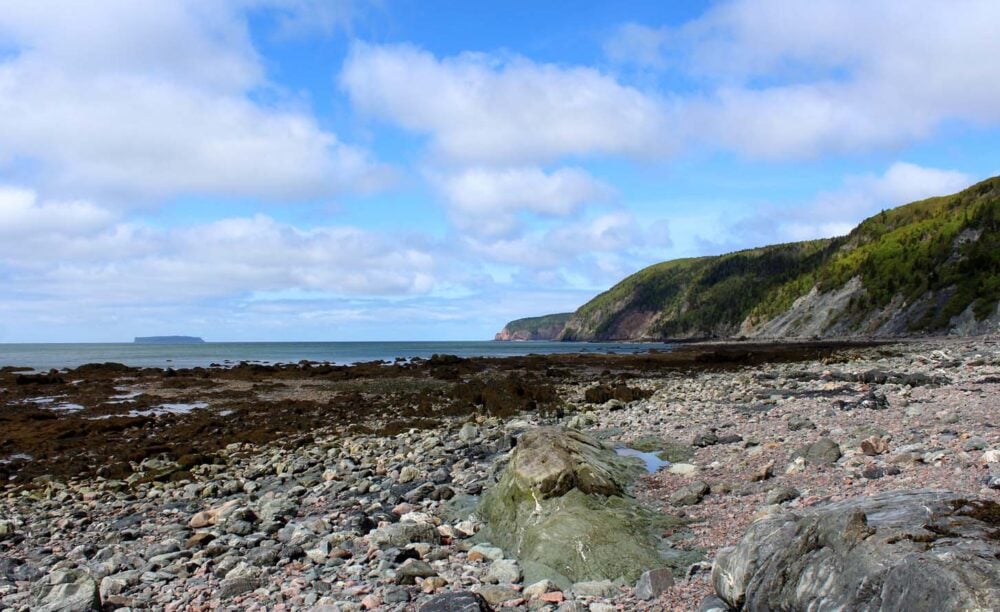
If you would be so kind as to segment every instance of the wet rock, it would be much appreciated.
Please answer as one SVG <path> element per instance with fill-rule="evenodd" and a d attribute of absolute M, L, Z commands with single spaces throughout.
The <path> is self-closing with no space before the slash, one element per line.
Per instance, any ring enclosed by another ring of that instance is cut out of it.
<path fill-rule="evenodd" d="M 33 598 L 32 610 L 40 612 L 89 612 L 95 610 L 100 610 L 101 605 L 98 585 L 92 576 L 83 570 L 75 569 L 65 569 L 52 571 L 40 581 L 32 586 L 31 591 Z"/>
<path fill-rule="evenodd" d="M 635 596 L 642 600 L 649 600 L 657 598 L 661 594 L 675 584 L 671 569 L 665 568 L 645 571 L 640 577 L 635 586 Z"/>
<path fill-rule="evenodd" d="M 696 481 L 682 487 L 669 496 L 669 502 L 674 506 L 688 506 L 697 504 L 709 493 L 710 489 L 709 485 L 703 481 Z"/>
<path fill-rule="evenodd" d="M 1000 525 L 1000 505 L 993 501 L 974 500 L 946 491 L 915 490 L 890 492 L 838 502 L 797 513 L 778 512 L 753 523 L 737 547 L 720 551 L 711 576 L 717 593 L 731 608 L 752 610 L 773 609 L 840 609 L 904 611 L 971 609 L 989 608 L 1000 599 L 1000 541 L 990 536 Z"/>
<path fill-rule="evenodd" d="M 625 487 L 640 469 L 633 462 L 624 460 L 598 441 L 577 431 L 554 427 L 546 427 L 529 431 L 522 436 L 499 482 L 484 496 L 476 513 L 485 518 L 491 541 L 509 543 L 510 553 L 520 561 L 527 583 L 547 578 L 562 585 L 581 580 L 626 578 L 634 581 L 646 568 L 662 566 L 652 525 L 652 515 L 626 496 Z"/>
<path fill-rule="evenodd" d="M 490 612 L 494 610 L 485 599 L 477 593 L 465 591 L 459 592 L 447 593 L 435 596 L 419 607 L 419 612 Z"/>

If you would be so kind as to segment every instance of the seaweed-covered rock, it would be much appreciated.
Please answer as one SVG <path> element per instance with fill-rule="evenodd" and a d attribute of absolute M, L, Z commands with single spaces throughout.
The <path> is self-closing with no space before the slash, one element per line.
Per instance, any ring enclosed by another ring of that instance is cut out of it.
<path fill-rule="evenodd" d="M 785 512 L 769 515 L 752 524 L 737 547 L 719 552 L 711 575 L 718 595 L 736 610 L 768 610 L 835 609 L 898 611 L 926 611 L 991 608 L 1000 598 L 1000 503 L 969 499 L 943 490 L 890 491 L 869 497 L 852 498 L 799 513 Z"/>
<path fill-rule="evenodd" d="M 626 485 L 642 470 L 637 462 L 619 456 L 598 441 L 579 432 L 557 427 L 546 427 L 529 431 L 522 436 L 509 463 L 496 486 L 485 494 L 477 511 L 487 524 L 487 536 L 518 558 L 524 571 L 526 584 L 547 578 L 566 588 L 573 582 L 606 579 L 635 581 L 643 571 L 665 565 L 657 549 L 659 543 L 653 528 L 657 520 L 667 519 L 639 506 L 625 493 Z"/>

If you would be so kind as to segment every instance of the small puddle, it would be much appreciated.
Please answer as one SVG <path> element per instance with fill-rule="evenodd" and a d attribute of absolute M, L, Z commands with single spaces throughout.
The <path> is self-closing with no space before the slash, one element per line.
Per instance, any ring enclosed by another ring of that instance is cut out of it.
<path fill-rule="evenodd" d="M 643 452 L 630 448 L 625 447 L 615 448 L 615 452 L 620 456 L 631 457 L 637 458 L 643 461 L 648 472 L 652 473 L 657 471 L 664 467 L 669 466 L 670 462 L 659 458 L 656 452 Z"/>

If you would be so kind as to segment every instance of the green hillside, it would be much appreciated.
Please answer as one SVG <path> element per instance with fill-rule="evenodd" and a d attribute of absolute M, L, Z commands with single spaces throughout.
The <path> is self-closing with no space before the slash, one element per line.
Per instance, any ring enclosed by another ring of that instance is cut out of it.
<path fill-rule="evenodd" d="M 509 322 L 500 333 L 496 335 L 496 340 L 548 340 L 555 339 L 560 333 L 572 313 L 560 313 L 536 317 L 524 318 Z"/>
<path fill-rule="evenodd" d="M 928 199 L 885 211 L 864 221 L 845 237 L 769 246 L 722 255 L 663 262 L 639 271 L 580 307 L 565 325 L 562 340 L 596 340 L 689 337 L 713 337 L 737 335 L 741 329 L 754 329 L 789 311 L 797 300 L 814 290 L 824 296 L 850 287 L 849 281 L 859 278 L 863 289 L 853 292 L 828 325 L 844 334 L 863 333 L 877 323 L 902 321 L 907 332 L 945 331 L 951 320 L 971 306 L 977 321 L 995 314 L 1000 291 L 1000 178 L 992 178 L 955 195 Z M 800 320 L 806 321 L 814 313 L 802 312 Z"/>

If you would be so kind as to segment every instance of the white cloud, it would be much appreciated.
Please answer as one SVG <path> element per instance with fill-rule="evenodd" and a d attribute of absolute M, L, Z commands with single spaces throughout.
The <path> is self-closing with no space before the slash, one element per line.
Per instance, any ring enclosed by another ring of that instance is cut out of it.
<path fill-rule="evenodd" d="M 341 75 L 341 84 L 358 110 L 431 136 L 434 150 L 450 159 L 466 163 L 516 164 L 550 160 L 569 155 L 614 154 L 645 156 L 670 150 L 671 135 L 660 100 L 619 83 L 612 77 L 587 67 L 566 67 L 536 63 L 521 57 L 502 57 L 471 53 L 440 59 L 421 49 L 406 45 L 380 46 L 357 44 L 348 58 Z"/>
<path fill-rule="evenodd" d="M 16 51 L 0 63 L 0 163 L 27 160 L 39 168 L 37 182 L 65 193 L 95 193 L 129 200 L 188 193 L 265 197 L 278 199 L 317 197 L 342 189 L 370 187 L 381 180 L 380 170 L 361 149 L 341 143 L 294 100 L 279 105 L 256 102 L 253 95 L 266 91 L 273 100 L 288 97 L 265 78 L 261 60 L 251 44 L 244 15 L 236 3 L 168 2 L 143 3 L 118 0 L 90 4 L 84 12 L 63 4 L 16 1 L 6 2 L 0 14 L 0 40 Z"/>
<path fill-rule="evenodd" d="M 337 295 L 413 295 L 430 293 L 437 286 L 438 254 L 417 240 L 402 236 L 384 235 L 344 225 L 302 229 L 260 215 L 244 218 L 229 218 L 205 224 L 163 229 L 119 221 L 109 212 L 86 202 L 49 202 L 40 200 L 33 191 L 2 187 L 0 197 L 0 269 L 15 280 L 16 291 L 107 303 L 179 303 L 266 291 L 298 290 L 327 292 Z"/>
<path fill-rule="evenodd" d="M 462 230 L 480 235 L 508 235 L 519 227 L 519 216 L 526 213 L 547 217 L 565 217 L 576 213 L 583 205 L 609 201 L 614 195 L 614 189 L 579 168 L 561 168 L 549 173 L 535 167 L 509 167 L 501 168 L 475 167 L 432 176 L 432 181 L 445 198 L 453 219 Z"/>
<path fill-rule="evenodd" d="M 878 2 L 826 0 L 805 3 L 788 0 L 735 0 L 716 5 L 701 17 L 678 28 L 653 28 L 631 23 L 616 30 L 605 47 L 611 58 L 656 68 L 670 68 L 700 82 L 700 91 L 685 94 L 677 107 L 686 143 L 738 151 L 750 157 L 789 158 L 897 146 L 927 136 L 948 119 L 989 124 L 1000 122 L 1000 63 L 985 60 L 1000 55 L 1000 40 L 995 31 L 1000 19 L 1000 4 L 987 0 L 947 3 L 905 0 Z"/>

